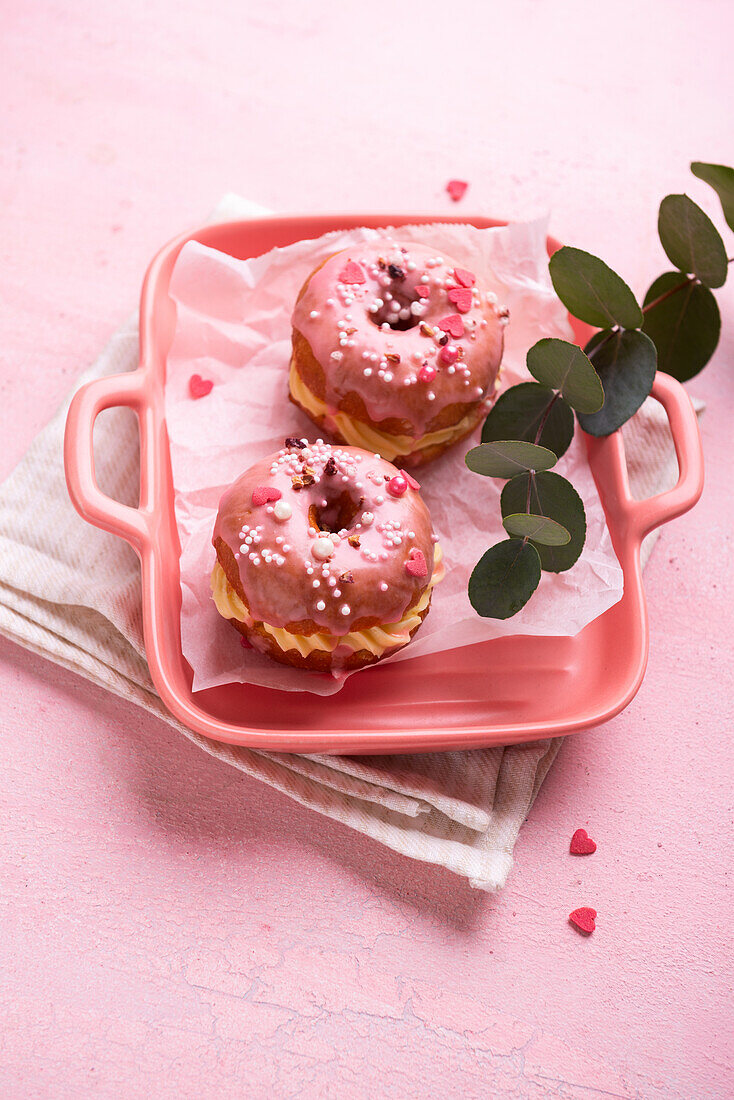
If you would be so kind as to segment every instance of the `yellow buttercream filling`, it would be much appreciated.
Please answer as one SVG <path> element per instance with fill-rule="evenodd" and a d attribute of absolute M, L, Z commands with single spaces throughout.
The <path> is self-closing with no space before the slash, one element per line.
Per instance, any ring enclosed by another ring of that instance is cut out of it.
<path fill-rule="evenodd" d="M 445 572 L 440 547 L 437 543 L 434 550 L 434 569 L 429 583 L 416 604 L 408 610 L 399 622 L 379 625 L 360 631 L 352 631 L 341 637 L 322 632 L 309 635 L 299 635 L 263 622 L 261 624 L 266 633 L 271 636 L 282 651 L 295 650 L 303 657 L 316 650 L 331 652 L 339 646 L 346 646 L 354 651 L 366 650 L 378 657 L 388 649 L 405 644 L 410 640 L 411 633 L 421 621 L 421 614 L 428 605 L 432 588 L 441 580 Z M 229 582 L 223 569 L 217 560 L 211 575 L 211 591 L 218 612 L 225 618 L 251 624 L 253 621 L 245 604 Z"/>
<path fill-rule="evenodd" d="M 416 439 L 406 435 L 390 435 L 376 429 L 337 410 L 332 412 L 305 384 L 292 359 L 289 378 L 290 392 L 297 402 L 308 412 L 315 417 L 325 416 L 347 443 L 378 453 L 389 462 L 397 457 L 438 444 L 442 444 L 462 436 L 475 423 L 476 415 L 475 409 L 453 426 L 426 434 Z"/>

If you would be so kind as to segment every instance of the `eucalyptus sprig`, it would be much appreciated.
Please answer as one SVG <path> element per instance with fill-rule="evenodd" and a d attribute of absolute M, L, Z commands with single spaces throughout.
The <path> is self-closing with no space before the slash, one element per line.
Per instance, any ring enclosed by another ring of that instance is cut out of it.
<path fill-rule="evenodd" d="M 582 552 L 586 534 L 586 516 L 581 498 L 568 480 L 550 471 L 572 442 L 576 418 L 584 431 L 593 436 L 609 436 L 632 417 L 650 393 L 658 367 L 683 382 L 698 374 L 712 356 L 720 335 L 720 314 L 712 290 L 725 284 L 729 263 L 722 238 L 708 216 L 686 195 L 668 195 L 660 204 L 658 232 L 663 249 L 676 270 L 665 272 L 650 285 L 641 307 L 627 283 L 598 257 L 576 248 L 562 247 L 551 256 L 548 269 L 556 294 L 574 317 L 599 329 L 583 349 L 562 339 L 544 338 L 527 352 L 527 367 L 535 381 L 516 384 L 501 395 L 485 419 L 480 444 L 466 453 L 465 464 L 477 474 L 506 480 L 500 500 L 503 525 L 509 537 L 489 548 L 474 568 L 469 583 L 469 601 L 480 616 L 502 619 L 512 617 L 528 602 L 539 583 L 542 571 L 561 572 L 572 568 Z M 717 190 L 728 226 L 734 230 L 734 168 L 694 161 L 690 170 Z"/>

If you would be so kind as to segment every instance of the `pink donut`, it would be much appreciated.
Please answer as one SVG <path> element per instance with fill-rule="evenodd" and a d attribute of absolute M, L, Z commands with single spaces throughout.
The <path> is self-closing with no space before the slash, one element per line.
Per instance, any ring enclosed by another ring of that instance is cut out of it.
<path fill-rule="evenodd" d="M 430 516 L 415 480 L 375 454 L 356 448 L 290 438 L 282 450 L 251 467 L 222 495 L 212 538 L 217 556 L 211 583 L 216 607 L 254 646 L 282 662 L 314 670 L 353 669 L 371 663 L 407 644 L 429 610 L 432 588 L 443 574 L 440 551 L 432 534 Z"/>
<path fill-rule="evenodd" d="M 497 385 L 503 349 L 503 329 L 509 313 L 497 305 L 496 295 L 482 286 L 475 275 L 429 247 L 385 238 L 334 254 L 311 274 L 302 288 L 292 316 L 293 350 L 289 378 L 290 398 L 320 426 L 342 441 L 375 451 L 405 467 L 429 461 L 473 430 L 486 412 Z"/>

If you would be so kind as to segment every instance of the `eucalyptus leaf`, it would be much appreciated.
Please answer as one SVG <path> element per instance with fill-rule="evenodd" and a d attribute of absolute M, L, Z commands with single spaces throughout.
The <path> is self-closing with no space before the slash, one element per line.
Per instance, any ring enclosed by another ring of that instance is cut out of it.
<path fill-rule="evenodd" d="M 651 286 L 645 297 L 645 306 L 669 293 L 665 298 L 646 312 L 643 330 L 657 346 L 657 367 L 683 382 L 698 374 L 710 359 L 718 343 L 721 325 L 720 313 L 713 293 L 706 287 L 691 280 L 684 281 L 679 271 L 662 274 Z"/>
<path fill-rule="evenodd" d="M 620 276 L 598 257 L 577 248 L 565 246 L 557 250 L 550 259 L 549 269 L 554 288 L 558 296 L 572 315 L 592 325 L 600 327 L 610 327 L 617 324 L 627 328 L 638 328 L 642 323 L 642 313 L 633 292 Z"/>
<path fill-rule="evenodd" d="M 527 510 L 529 490 L 529 508 L 532 515 L 548 517 L 564 527 L 570 535 L 570 542 L 561 546 L 541 545 L 537 547 L 543 569 L 552 572 L 561 572 L 569 569 L 575 564 L 583 549 L 586 533 L 586 520 L 583 501 L 568 480 L 553 472 L 541 472 L 532 476 L 527 473 L 517 475 L 504 486 L 501 496 L 501 509 L 503 520 L 512 515 Z"/>
<path fill-rule="evenodd" d="M 596 370 L 582 349 L 572 343 L 556 338 L 543 338 L 531 347 L 527 354 L 527 365 L 530 372 L 539 382 L 559 390 L 568 404 L 578 412 L 594 413 L 603 407 L 604 399 L 604 390 Z"/>
<path fill-rule="evenodd" d="M 525 512 L 511 514 L 503 518 L 503 524 L 509 535 L 528 538 L 534 542 L 546 546 L 563 546 L 570 542 L 570 533 L 565 527 L 548 517 Z"/>
<path fill-rule="evenodd" d="M 587 345 L 585 349 L 593 361 L 603 382 L 605 393 L 605 403 L 600 412 L 578 415 L 579 422 L 585 431 L 594 436 L 606 436 L 614 432 L 634 414 L 649 394 L 655 377 L 657 358 L 655 345 L 650 337 L 639 331 L 605 330 L 596 334 Z"/>
<path fill-rule="evenodd" d="M 704 285 L 713 288 L 723 285 L 727 275 L 727 258 L 724 243 L 715 226 L 701 208 L 685 194 L 673 194 L 665 197 L 661 202 L 658 221 L 658 233 L 667 256 L 680 271 L 696 275 Z"/>
<path fill-rule="evenodd" d="M 724 217 L 730 229 L 734 230 L 734 169 L 731 167 L 703 162 L 693 162 L 690 167 L 693 174 L 710 185 L 718 194 L 721 201 Z"/>
<path fill-rule="evenodd" d="M 548 409 L 550 409 L 537 442 L 552 451 L 559 457 L 565 453 L 573 437 L 575 423 L 573 413 L 567 403 L 550 388 L 535 382 L 524 382 L 511 387 L 500 395 L 485 420 L 481 438 L 483 443 L 498 440 L 514 439 L 535 442 L 539 427 Z"/>
<path fill-rule="evenodd" d="M 557 456 L 547 448 L 523 441 L 502 440 L 483 443 L 471 449 L 465 456 L 465 462 L 468 468 L 474 472 L 490 477 L 509 478 L 524 470 L 546 470 L 556 464 Z"/>
<path fill-rule="evenodd" d="M 470 577 L 468 589 L 470 602 L 477 613 L 482 617 L 505 619 L 512 617 L 526 604 L 538 586 L 541 574 L 541 564 L 538 551 L 533 544 L 522 539 L 509 539 L 490 547 L 476 565 Z"/>

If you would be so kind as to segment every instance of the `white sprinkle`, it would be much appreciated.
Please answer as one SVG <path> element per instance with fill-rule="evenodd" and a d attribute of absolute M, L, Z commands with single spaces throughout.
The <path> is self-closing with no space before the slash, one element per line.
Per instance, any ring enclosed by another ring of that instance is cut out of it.
<path fill-rule="evenodd" d="M 324 536 L 319 536 L 319 538 L 314 539 L 314 543 L 311 547 L 311 552 L 318 561 L 327 561 L 333 553 L 333 542 Z"/>
<path fill-rule="evenodd" d="M 337 588 L 336 587 L 333 591 L 332 596 L 333 594 L 334 598 L 339 598 L 341 595 L 341 591 Z"/>
<path fill-rule="evenodd" d="M 435 400 L 435 393 L 431 391 L 429 391 L 426 396 L 429 401 L 431 401 Z"/>
<path fill-rule="evenodd" d="M 380 590 L 384 592 L 388 590 L 388 585 L 386 582 L 382 581 L 380 584 Z"/>
<path fill-rule="evenodd" d="M 318 579 L 314 579 L 311 585 L 315 588 L 319 588 L 320 586 L 320 580 Z"/>
<path fill-rule="evenodd" d="M 363 525 L 368 527 L 372 524 L 374 520 L 374 516 L 372 512 L 367 511 L 362 514 L 361 521 Z"/>
<path fill-rule="evenodd" d="M 372 374 L 372 368 L 367 367 L 369 368 L 364 368 L 363 373 L 364 377 L 370 377 Z"/>
<path fill-rule="evenodd" d="M 283 522 L 292 517 L 292 507 L 288 502 L 281 499 L 282 500 L 277 501 L 273 509 L 273 513 L 275 517 L 279 522 Z"/>
<path fill-rule="evenodd" d="M 332 352 L 330 357 L 334 360 L 339 361 L 343 358 L 343 352 L 339 351 Z"/>
<path fill-rule="evenodd" d="M 309 315 L 311 319 L 315 319 L 319 317 L 319 311 L 315 310 L 311 310 Z"/>
<path fill-rule="evenodd" d="M 342 615 L 347 616 L 351 613 L 351 609 L 348 604 L 343 604 L 340 610 L 342 614 Z"/>
<path fill-rule="evenodd" d="M 316 609 L 319 611 L 324 611 L 326 606 L 325 601 L 321 600 L 319 600 L 316 604 Z"/>

